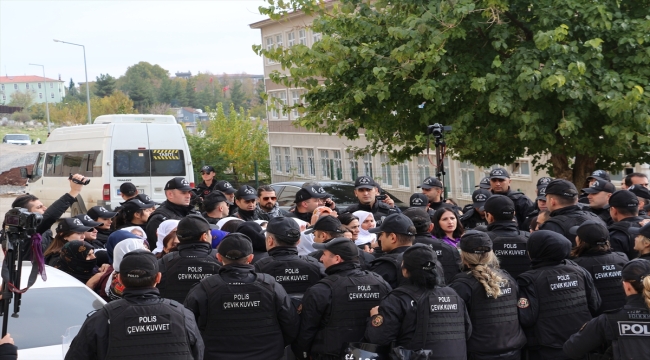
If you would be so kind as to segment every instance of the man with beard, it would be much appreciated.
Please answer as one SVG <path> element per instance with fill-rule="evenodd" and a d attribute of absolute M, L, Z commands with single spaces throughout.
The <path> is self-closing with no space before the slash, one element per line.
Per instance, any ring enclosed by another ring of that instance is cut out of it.
<path fill-rule="evenodd" d="M 255 211 L 257 215 L 260 220 L 269 220 L 273 218 L 281 216 L 285 217 L 289 215 L 288 211 L 281 210 L 277 201 L 277 197 L 275 191 L 272 187 L 267 185 L 262 185 L 257 190 L 257 197 L 258 202 Z"/>

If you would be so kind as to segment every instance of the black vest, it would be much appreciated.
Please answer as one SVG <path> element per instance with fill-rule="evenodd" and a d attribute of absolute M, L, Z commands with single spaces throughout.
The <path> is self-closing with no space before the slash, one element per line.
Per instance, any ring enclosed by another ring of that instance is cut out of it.
<path fill-rule="evenodd" d="M 268 274 L 272 276 L 276 282 L 283 286 L 283 287 L 288 294 L 303 294 L 310 287 L 322 279 L 321 271 L 322 265 L 311 256 L 303 256 L 288 254 L 281 254 L 283 255 L 270 256 L 262 259 L 254 264 L 256 272 Z"/>
<path fill-rule="evenodd" d="M 180 302 L 184 301 L 190 289 L 201 280 L 212 275 L 217 274 L 221 266 L 215 256 L 210 253 L 210 255 L 201 257 L 193 256 L 182 256 L 177 252 L 173 252 L 164 255 L 160 261 L 160 272 L 163 274 L 161 280 L 157 287 L 159 289 L 161 297 L 172 299 Z"/>
<path fill-rule="evenodd" d="M 614 337 L 613 341 L 616 345 L 617 352 L 620 359 L 647 359 L 650 353 L 650 313 L 647 308 L 634 308 L 626 307 L 617 312 L 606 314 Z"/>
<path fill-rule="evenodd" d="M 405 284 L 405 279 L 402 273 L 401 268 L 403 253 L 395 253 L 393 254 L 385 254 L 379 257 L 374 259 L 370 264 L 371 271 L 375 267 L 382 263 L 388 263 L 392 265 L 395 269 L 396 277 L 395 277 L 397 284 L 389 284 L 394 288 Z"/>
<path fill-rule="evenodd" d="M 638 251 L 634 250 L 635 240 L 636 237 L 629 233 L 629 227 L 641 227 L 641 225 L 637 222 L 623 221 L 619 221 L 614 223 L 607 228 L 611 232 L 617 230 L 624 233 L 628 238 L 628 245 L 629 251 L 627 254 L 630 258 L 634 258 L 638 255 Z"/>
<path fill-rule="evenodd" d="M 571 227 L 580 225 L 584 222 L 590 220 L 606 225 L 597 215 L 589 211 L 579 210 L 569 212 L 551 217 L 545 222 L 553 223 L 561 227 L 563 232 L 562 235 L 563 235 L 572 242 L 572 246 L 576 246 L 575 240 L 575 236 L 572 236 L 569 231 Z"/>
<path fill-rule="evenodd" d="M 499 297 L 488 296 L 483 285 L 469 273 L 461 273 L 455 277 L 454 282 L 461 282 L 469 286 L 472 290 L 469 314 L 472 324 L 472 335 L 467 342 L 467 351 L 471 353 L 488 354 L 502 354 L 520 349 L 527 341 L 519 323 L 518 317 L 516 284 L 513 278 L 503 272 L 498 273 L 505 281 L 500 285 L 501 293 Z"/>
<path fill-rule="evenodd" d="M 531 233 L 520 230 L 518 235 L 509 235 L 501 234 L 491 231 L 486 232 L 493 241 L 493 248 L 494 254 L 499 258 L 500 268 L 505 270 L 514 278 L 515 278 L 524 272 L 530 270 L 531 261 L 527 251 L 527 243 Z"/>
<path fill-rule="evenodd" d="M 529 338 L 528 344 L 532 346 L 542 346 L 561 349 L 565 341 L 573 334 L 579 331 L 582 325 L 592 319 L 587 302 L 586 293 L 585 274 L 579 266 L 570 263 L 533 269 L 519 276 L 534 285 L 539 308 L 537 321 L 533 327 L 533 338 Z"/>
<path fill-rule="evenodd" d="M 377 274 L 367 271 L 361 271 L 347 276 L 333 275 L 324 278 L 319 282 L 328 286 L 332 292 L 329 312 L 322 322 L 312 345 L 311 353 L 332 356 L 340 356 L 343 343 L 348 342 L 360 341 L 364 336 L 367 318 L 372 307 L 379 305 L 381 299 L 388 294 L 387 289 L 382 278 Z"/>
<path fill-rule="evenodd" d="M 420 243 L 428 245 L 436 252 L 437 260 L 442 267 L 445 284 L 449 284 L 460 271 L 460 255 L 457 249 L 446 243 L 441 240 L 429 237 L 424 237 L 417 235 L 413 243 Z"/>
<path fill-rule="evenodd" d="M 486 219 L 481 217 L 479 213 L 473 207 L 463 214 L 459 219 L 461 223 L 466 230 L 475 228 L 481 225 L 488 225 Z"/>
<path fill-rule="evenodd" d="M 108 352 L 105 359 L 154 359 L 158 360 L 193 359 L 187 335 L 183 305 L 174 301 L 161 298 L 159 303 L 153 304 L 136 304 L 123 299 L 114 301 L 105 305 L 103 309 L 107 312 L 109 320 L 109 331 Z"/>
<path fill-rule="evenodd" d="M 622 253 L 612 252 L 613 253 L 591 256 L 581 256 L 572 260 L 584 268 L 591 274 L 602 301 L 601 305 L 599 309 L 599 313 L 609 310 L 617 309 L 621 307 L 625 304 L 625 293 L 621 284 L 621 271 L 623 267 L 628 261 L 626 256 Z"/>

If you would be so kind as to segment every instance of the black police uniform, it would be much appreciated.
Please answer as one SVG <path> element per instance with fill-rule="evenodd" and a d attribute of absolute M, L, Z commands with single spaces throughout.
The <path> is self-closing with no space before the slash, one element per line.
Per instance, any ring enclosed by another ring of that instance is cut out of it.
<path fill-rule="evenodd" d="M 401 213 L 396 207 L 391 207 L 385 203 L 381 201 L 375 201 L 372 207 L 370 206 L 359 203 L 348 206 L 345 212 L 353 213 L 357 211 L 364 211 L 372 213 L 374 218 L 376 222 L 376 226 L 380 226 L 384 218 L 394 213 Z"/>
<path fill-rule="evenodd" d="M 510 198 L 513 202 L 515 206 L 515 216 L 521 230 L 527 230 L 529 229 L 524 227 L 525 219 L 526 215 L 532 210 L 534 206 L 532 201 L 524 194 L 521 192 L 512 190 L 510 187 L 507 192 L 503 193 L 494 193 L 497 194 L 504 195 Z"/>
<path fill-rule="evenodd" d="M 595 214 L 589 211 L 582 210 L 578 205 L 571 205 L 551 212 L 550 217 L 540 226 L 540 230 L 548 230 L 556 232 L 565 236 L 575 247 L 575 236 L 570 234 L 569 229 L 574 226 L 578 226 L 588 220 L 596 221 L 606 226 L 606 224 Z"/>
<path fill-rule="evenodd" d="M 625 253 L 629 259 L 633 259 L 638 256 L 638 252 L 634 250 L 635 238 L 636 236 L 630 234 L 628 230 L 631 227 L 641 227 L 639 222 L 645 220 L 639 216 L 633 216 L 614 223 L 608 227 L 610 234 L 610 244 L 613 251 Z"/>
<path fill-rule="evenodd" d="M 374 259 L 370 264 L 370 270 L 379 275 L 393 288 L 397 288 L 398 286 L 403 285 L 404 279 L 401 269 L 402 259 L 402 255 L 410 246 L 400 246 L 381 256 Z"/>
<path fill-rule="evenodd" d="M 612 359 L 616 360 L 631 359 L 647 359 L 650 355 L 650 313 L 642 295 L 636 294 L 627 296 L 625 305 L 621 309 L 609 311 L 591 320 L 576 333 L 567 340 L 563 348 L 565 354 L 573 359 L 580 359 L 590 353 L 590 359 L 599 359 L 592 354 L 605 352 L 611 355 L 600 357 L 600 359 Z M 604 351 L 603 343 L 610 349 Z"/>
<path fill-rule="evenodd" d="M 270 275 L 255 273 L 252 265 L 229 264 L 222 267 L 218 274 L 205 278 L 192 289 L 185 300 L 184 305 L 194 313 L 206 347 L 205 352 L 205 359 L 241 360 L 248 359 L 262 359 L 277 360 L 283 357 L 285 347 L 297 336 L 299 329 L 298 313 L 284 289 Z"/>
<path fill-rule="evenodd" d="M 196 192 L 199 197 L 203 198 L 209 194 L 214 190 L 217 183 L 216 179 L 213 179 L 212 183 L 209 186 L 203 181 L 196 186 Z"/>
<path fill-rule="evenodd" d="M 529 270 L 531 262 L 527 252 L 527 245 L 530 234 L 528 231 L 519 230 L 517 224 L 511 221 L 496 221 L 487 226 L 487 233 L 493 243 L 493 248 L 494 254 L 498 257 L 501 269 L 506 270 L 514 279 L 522 273 Z"/>
<path fill-rule="evenodd" d="M 373 254 L 364 251 L 359 248 L 359 265 L 362 270 L 369 270 L 371 262 L 376 258 Z M 320 262 L 320 260 L 323 254 L 323 250 L 315 250 L 307 255 L 314 258 Z M 375 248 L 375 253 L 377 252 Z"/>
<path fill-rule="evenodd" d="M 307 290 L 303 298 L 302 306 L 300 332 L 292 347 L 297 359 L 340 359 L 342 347 L 345 342 L 360 341 L 363 337 L 366 325 L 366 320 L 372 307 L 379 305 L 380 300 L 390 292 L 391 288 L 380 276 L 372 272 L 361 271 L 357 262 L 344 262 L 326 268 L 327 277 Z"/>
<path fill-rule="evenodd" d="M 487 295 L 485 288 L 469 271 L 458 274 L 449 286 L 456 291 L 466 304 L 472 324 L 472 335 L 467 342 L 467 350 L 470 358 L 478 360 L 482 359 L 519 360 L 521 356 L 521 350 L 526 343 L 526 337 L 519 323 L 517 308 L 518 290 L 515 279 L 504 271 L 495 270 L 504 280 L 500 285 L 501 295 L 496 298 Z"/>
<path fill-rule="evenodd" d="M 487 226 L 487 220 L 481 217 L 478 211 L 473 207 L 460 217 L 460 221 L 463 226 L 465 230 L 473 229 L 479 226 L 483 225 Z"/>
<path fill-rule="evenodd" d="M 434 356 L 430 359 L 467 360 L 466 343 L 472 333 L 472 325 L 464 302 L 453 289 L 446 287 L 436 287 L 432 289 L 419 288 L 412 285 L 406 285 L 393 290 L 387 297 L 382 300 L 378 310 L 379 314 L 372 317 L 367 323 L 365 337 L 371 343 L 381 345 L 389 345 L 394 341 L 396 347 L 401 347 L 408 350 L 433 350 Z"/>
<path fill-rule="evenodd" d="M 594 213 L 595 214 L 608 226 L 612 225 L 614 222 L 611 216 L 609 209 L 609 205 L 607 205 L 602 208 L 598 209 L 594 208 L 588 208 L 589 211 Z"/>
<path fill-rule="evenodd" d="M 525 229 L 530 229 L 531 223 L 533 218 L 538 216 L 541 210 L 537 207 L 537 203 L 535 203 L 533 209 L 527 214 L 521 227 L 523 231 L 528 231 Z"/>
<path fill-rule="evenodd" d="M 184 301 L 190 289 L 202 279 L 217 273 L 221 266 L 216 257 L 216 251 L 212 250 L 210 243 L 201 242 L 199 243 L 179 244 L 176 251 L 164 255 L 158 262 L 159 270 L 162 275 L 161 281 L 157 286 L 160 291 L 162 297 L 169 298 L 180 302 Z"/>
<path fill-rule="evenodd" d="M 429 245 L 436 253 L 438 262 L 440 263 L 443 273 L 445 284 L 449 284 L 453 279 L 461 270 L 462 265 L 461 264 L 460 253 L 458 249 L 448 244 L 443 241 L 433 237 L 429 233 L 425 234 L 416 234 L 413 244 L 419 243 Z"/>
<path fill-rule="evenodd" d="M 599 314 L 609 310 L 617 309 L 623 306 L 625 302 L 625 294 L 621 284 L 621 271 L 624 265 L 628 262 L 628 258 L 624 253 L 598 250 L 597 248 L 592 248 L 582 254 L 578 257 L 572 260 L 585 269 L 591 274 L 602 301 L 598 313 Z"/>
<path fill-rule="evenodd" d="M 192 313 L 176 301 L 163 299 L 156 288 L 132 289 L 126 288 L 123 294 L 123 299 L 111 302 L 88 317 L 75 337 L 65 358 L 70 359 L 179 359 L 203 359 L 204 344 Z"/>
<path fill-rule="evenodd" d="M 294 211 L 288 213 L 287 217 L 297 218 L 308 223 L 308 224 L 311 223 L 311 218 L 313 214 L 308 212 L 309 213 L 301 213 L 294 209 Z"/>
<path fill-rule="evenodd" d="M 244 210 L 238 207 L 237 208 L 231 215 L 231 216 L 236 217 L 240 219 L 245 221 L 249 221 L 260 220 L 258 213 L 254 210 L 248 211 L 249 210 Z"/>
<path fill-rule="evenodd" d="M 150 216 L 146 228 L 147 242 L 148 240 L 150 250 L 156 249 L 157 237 L 156 231 L 161 223 L 166 220 L 179 220 L 188 215 L 193 214 L 201 215 L 198 211 L 194 210 L 192 205 L 178 205 L 165 200 Z"/>
<path fill-rule="evenodd" d="M 205 212 L 202 212 L 201 215 L 209 224 L 215 225 L 223 218 L 215 218 L 208 216 L 209 215 Z"/>
<path fill-rule="evenodd" d="M 291 296 L 302 294 L 310 287 L 326 276 L 324 266 L 317 260 L 309 256 L 299 256 L 296 247 L 284 246 L 277 246 L 268 251 L 268 257 L 262 259 L 254 264 L 256 272 L 268 274 L 272 276 L 278 283 L 282 285 L 287 293 Z"/>

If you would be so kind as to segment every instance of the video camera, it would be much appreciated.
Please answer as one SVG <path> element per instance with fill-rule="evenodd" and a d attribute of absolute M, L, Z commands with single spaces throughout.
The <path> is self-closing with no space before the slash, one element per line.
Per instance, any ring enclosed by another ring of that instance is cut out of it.
<path fill-rule="evenodd" d="M 450 131 L 452 130 L 452 126 L 444 126 L 438 123 L 435 123 L 435 124 L 427 126 L 427 134 L 433 135 L 436 141 L 435 143 L 437 147 L 441 144 L 444 139 L 444 135 L 445 131 Z"/>
<path fill-rule="evenodd" d="M 36 229 L 43 219 L 41 214 L 36 213 L 32 213 L 23 208 L 11 208 L 5 215 L 4 224 L 9 227 L 8 233 L 12 233 L 16 232 L 21 233 L 23 232 L 29 235 L 35 234 Z"/>

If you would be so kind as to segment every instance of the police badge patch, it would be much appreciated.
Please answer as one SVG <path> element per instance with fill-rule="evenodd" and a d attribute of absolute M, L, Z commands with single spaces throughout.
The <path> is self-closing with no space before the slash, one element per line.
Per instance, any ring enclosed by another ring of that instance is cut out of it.
<path fill-rule="evenodd" d="M 371 322 L 372 326 L 377 327 L 381 326 L 383 323 L 383 316 L 379 315 L 375 315 L 372 319 Z"/>
<path fill-rule="evenodd" d="M 518 301 L 517 305 L 518 307 L 523 309 L 529 307 L 529 302 L 527 298 L 520 298 Z"/>

